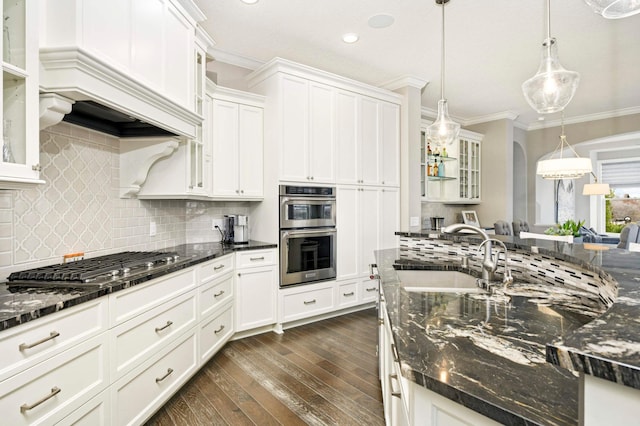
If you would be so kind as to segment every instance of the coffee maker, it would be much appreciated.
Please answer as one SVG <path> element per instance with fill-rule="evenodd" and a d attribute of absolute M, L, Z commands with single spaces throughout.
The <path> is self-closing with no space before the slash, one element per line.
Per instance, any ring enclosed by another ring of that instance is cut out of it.
<path fill-rule="evenodd" d="M 224 215 L 224 222 L 223 243 L 231 245 L 234 244 L 245 244 L 249 242 L 248 216 L 244 215 Z"/>

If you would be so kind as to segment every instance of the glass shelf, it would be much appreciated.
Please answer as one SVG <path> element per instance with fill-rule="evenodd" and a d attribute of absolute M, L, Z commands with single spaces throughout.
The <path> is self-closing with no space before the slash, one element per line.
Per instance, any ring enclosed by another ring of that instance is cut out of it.
<path fill-rule="evenodd" d="M 457 179 L 455 177 L 437 176 L 427 176 L 428 181 L 444 181 L 453 180 Z"/>
<path fill-rule="evenodd" d="M 441 160 L 444 162 L 453 161 L 457 160 L 457 158 L 446 156 L 448 157 L 444 157 L 437 155 L 431 155 L 427 156 L 428 160 Z"/>

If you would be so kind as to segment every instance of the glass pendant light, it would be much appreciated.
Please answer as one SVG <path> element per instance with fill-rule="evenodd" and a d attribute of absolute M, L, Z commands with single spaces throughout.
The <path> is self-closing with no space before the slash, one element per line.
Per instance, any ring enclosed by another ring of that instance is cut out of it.
<path fill-rule="evenodd" d="M 592 173 L 592 164 L 590 158 L 579 157 L 575 150 L 567 143 L 564 127 L 564 114 L 562 120 L 560 142 L 558 146 L 552 154 L 550 159 L 538 161 L 536 173 L 545 179 L 574 179 L 579 178 L 588 173 Z M 564 156 L 564 146 L 575 156 L 569 157 Z"/>
<path fill-rule="evenodd" d="M 444 14 L 445 4 L 450 0 L 435 0 L 436 4 L 442 5 L 442 27 L 441 66 L 441 98 L 438 102 L 438 111 L 436 120 L 431 125 L 427 127 L 427 138 L 436 146 L 440 148 L 451 145 L 458 140 L 460 129 L 460 125 L 451 119 L 448 112 L 448 106 L 447 101 L 444 97 L 445 77 L 445 18 Z"/>
<path fill-rule="evenodd" d="M 597 13 L 608 19 L 620 19 L 640 13 L 640 0 L 585 0 L 585 3 L 588 5 Z"/>
<path fill-rule="evenodd" d="M 547 37 L 543 43 L 541 62 L 538 70 L 536 74 L 522 84 L 522 90 L 527 101 L 534 110 L 542 114 L 554 113 L 563 110 L 573 97 L 577 88 L 580 77 L 578 73 L 564 69 L 560 63 L 558 56 L 557 41 L 550 36 L 550 0 L 547 0 Z"/>

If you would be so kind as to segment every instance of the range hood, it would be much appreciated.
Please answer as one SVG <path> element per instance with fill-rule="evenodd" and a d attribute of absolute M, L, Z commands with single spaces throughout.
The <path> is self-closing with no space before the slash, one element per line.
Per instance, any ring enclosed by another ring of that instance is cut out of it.
<path fill-rule="evenodd" d="M 69 113 L 65 115 L 62 121 L 88 128 L 120 138 L 137 137 L 172 136 L 176 136 L 176 134 L 169 131 L 142 121 L 139 119 L 92 101 L 77 101 L 73 104 Z"/>

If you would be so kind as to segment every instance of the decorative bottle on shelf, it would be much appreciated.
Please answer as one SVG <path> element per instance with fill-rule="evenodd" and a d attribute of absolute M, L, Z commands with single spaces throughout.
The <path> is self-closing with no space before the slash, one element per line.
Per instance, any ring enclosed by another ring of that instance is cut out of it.
<path fill-rule="evenodd" d="M 442 150 L 441 156 L 443 157 L 447 157 L 448 155 L 446 149 L 446 147 L 443 147 Z"/>
<path fill-rule="evenodd" d="M 427 160 L 428 161 L 427 164 L 427 170 L 426 174 L 428 177 L 432 175 L 432 167 L 431 163 Z"/>
<path fill-rule="evenodd" d="M 444 164 L 442 160 L 443 159 L 441 159 L 437 169 L 438 171 L 437 176 L 442 177 L 446 176 L 445 175 L 445 171 Z"/>
<path fill-rule="evenodd" d="M 434 164 L 432 168 L 432 176 L 439 176 L 439 167 L 436 161 L 434 161 Z"/>
<path fill-rule="evenodd" d="M 432 155 L 432 151 L 430 146 L 430 142 L 431 141 L 427 140 L 427 158 L 431 157 Z"/>

